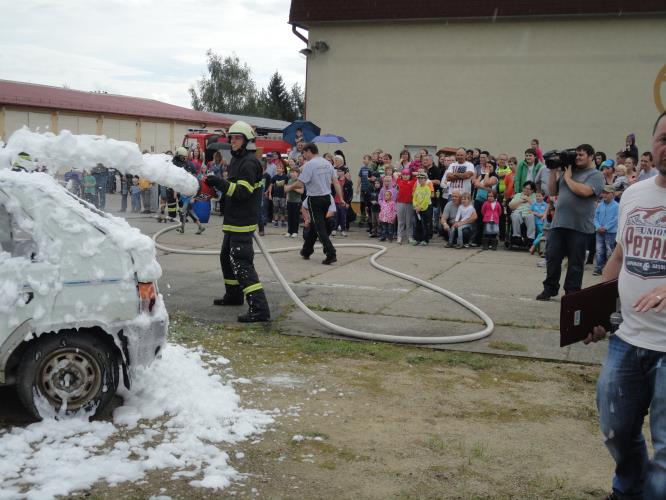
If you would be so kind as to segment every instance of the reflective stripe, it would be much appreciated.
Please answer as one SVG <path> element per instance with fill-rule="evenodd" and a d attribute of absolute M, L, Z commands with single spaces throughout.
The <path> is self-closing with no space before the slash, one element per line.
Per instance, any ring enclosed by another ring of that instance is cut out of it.
<path fill-rule="evenodd" d="M 226 196 L 232 196 L 236 189 L 237 184 L 233 182 L 229 182 L 229 187 L 226 193 Z"/>
<path fill-rule="evenodd" d="M 225 285 L 239 285 L 239 281 L 238 280 L 230 279 L 224 279 L 224 280 Z"/>
<path fill-rule="evenodd" d="M 257 229 L 257 225 L 243 226 L 237 226 L 225 224 L 223 226 L 223 231 L 232 232 L 251 232 L 256 230 Z"/>
<path fill-rule="evenodd" d="M 255 183 L 254 187 L 255 189 L 261 187 L 262 187 L 263 183 L 261 181 L 256 183 Z"/>
<path fill-rule="evenodd" d="M 253 292 L 263 289 L 263 287 L 261 283 L 257 283 L 252 285 L 251 285 L 243 289 L 243 293 L 246 295 Z"/>
<path fill-rule="evenodd" d="M 239 186 L 243 186 L 244 187 L 251 193 L 254 191 L 254 187 L 248 182 L 244 180 L 240 180 L 236 182 Z"/>

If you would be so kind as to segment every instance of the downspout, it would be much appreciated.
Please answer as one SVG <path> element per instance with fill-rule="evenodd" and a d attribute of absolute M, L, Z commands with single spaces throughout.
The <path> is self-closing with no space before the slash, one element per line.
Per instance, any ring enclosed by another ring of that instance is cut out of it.
<path fill-rule="evenodd" d="M 306 120 L 307 118 L 307 103 L 308 81 L 308 69 L 309 63 L 307 55 L 306 57 L 306 79 L 304 93 L 304 108 L 303 119 Z M 309 40 L 298 31 L 296 25 L 292 23 L 292 33 L 293 33 L 306 44 L 306 47 L 309 47 Z"/>
<path fill-rule="evenodd" d="M 307 47 L 309 43 L 309 40 L 303 36 L 300 32 L 297 31 L 297 26 L 294 24 L 292 24 L 292 32 L 306 44 Z"/>

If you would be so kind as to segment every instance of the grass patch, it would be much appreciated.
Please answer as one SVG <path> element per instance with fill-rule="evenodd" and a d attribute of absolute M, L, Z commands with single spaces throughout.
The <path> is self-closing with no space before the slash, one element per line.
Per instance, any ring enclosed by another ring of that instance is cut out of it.
<path fill-rule="evenodd" d="M 466 367 L 475 370 L 483 370 L 503 365 L 503 360 L 488 355 L 471 353 L 459 351 L 422 351 L 417 354 L 411 353 L 406 355 L 405 360 L 409 365 L 423 365 L 427 364 L 434 365 L 439 365 L 455 367 Z"/>
<path fill-rule="evenodd" d="M 440 437 L 436 436 L 430 436 L 425 443 L 425 447 L 434 453 L 439 455 L 443 455 L 447 449 L 447 445 Z"/>
<path fill-rule="evenodd" d="M 332 460 L 325 460 L 318 465 L 319 468 L 327 470 L 334 470 L 338 467 L 337 466 L 336 462 Z"/>
<path fill-rule="evenodd" d="M 505 341 L 492 341 L 488 343 L 488 347 L 492 349 L 504 351 L 511 351 L 526 352 L 528 351 L 527 347 L 523 344 L 516 343 Z"/>

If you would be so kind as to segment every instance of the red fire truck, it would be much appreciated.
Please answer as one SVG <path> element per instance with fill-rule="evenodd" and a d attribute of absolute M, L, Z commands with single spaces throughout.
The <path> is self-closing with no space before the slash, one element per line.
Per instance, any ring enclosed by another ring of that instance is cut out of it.
<path fill-rule="evenodd" d="M 188 133 L 184 135 L 183 144 L 188 149 L 198 143 L 200 150 L 205 151 L 206 161 L 212 160 L 213 154 L 217 149 L 221 152 L 226 161 L 230 161 L 230 146 L 224 130 L 218 129 L 211 131 L 203 129 L 189 129 Z M 266 136 L 258 136 L 255 141 L 258 156 L 270 152 L 278 152 L 281 154 L 287 154 L 291 148 L 290 144 L 280 138 L 274 138 Z"/>

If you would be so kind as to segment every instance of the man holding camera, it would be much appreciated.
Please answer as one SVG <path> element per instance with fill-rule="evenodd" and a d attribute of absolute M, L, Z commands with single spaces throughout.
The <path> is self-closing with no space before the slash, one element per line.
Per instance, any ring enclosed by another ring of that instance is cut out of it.
<path fill-rule="evenodd" d="M 575 159 L 567 159 L 567 154 L 560 154 L 560 161 L 547 161 L 547 166 L 550 170 L 548 188 L 552 196 L 558 195 L 556 210 L 547 242 L 546 252 L 547 276 L 543 283 L 544 289 L 535 299 L 545 301 L 558 294 L 562 262 L 565 256 L 568 260 L 568 268 L 563 287 L 567 294 L 581 289 L 587 241 L 590 235 L 595 233 L 594 221 L 595 203 L 603 189 L 604 184 L 602 175 L 594 166 L 593 159 L 595 151 L 589 144 L 582 144 L 575 149 Z M 560 169 L 562 174 L 557 176 Z"/>

